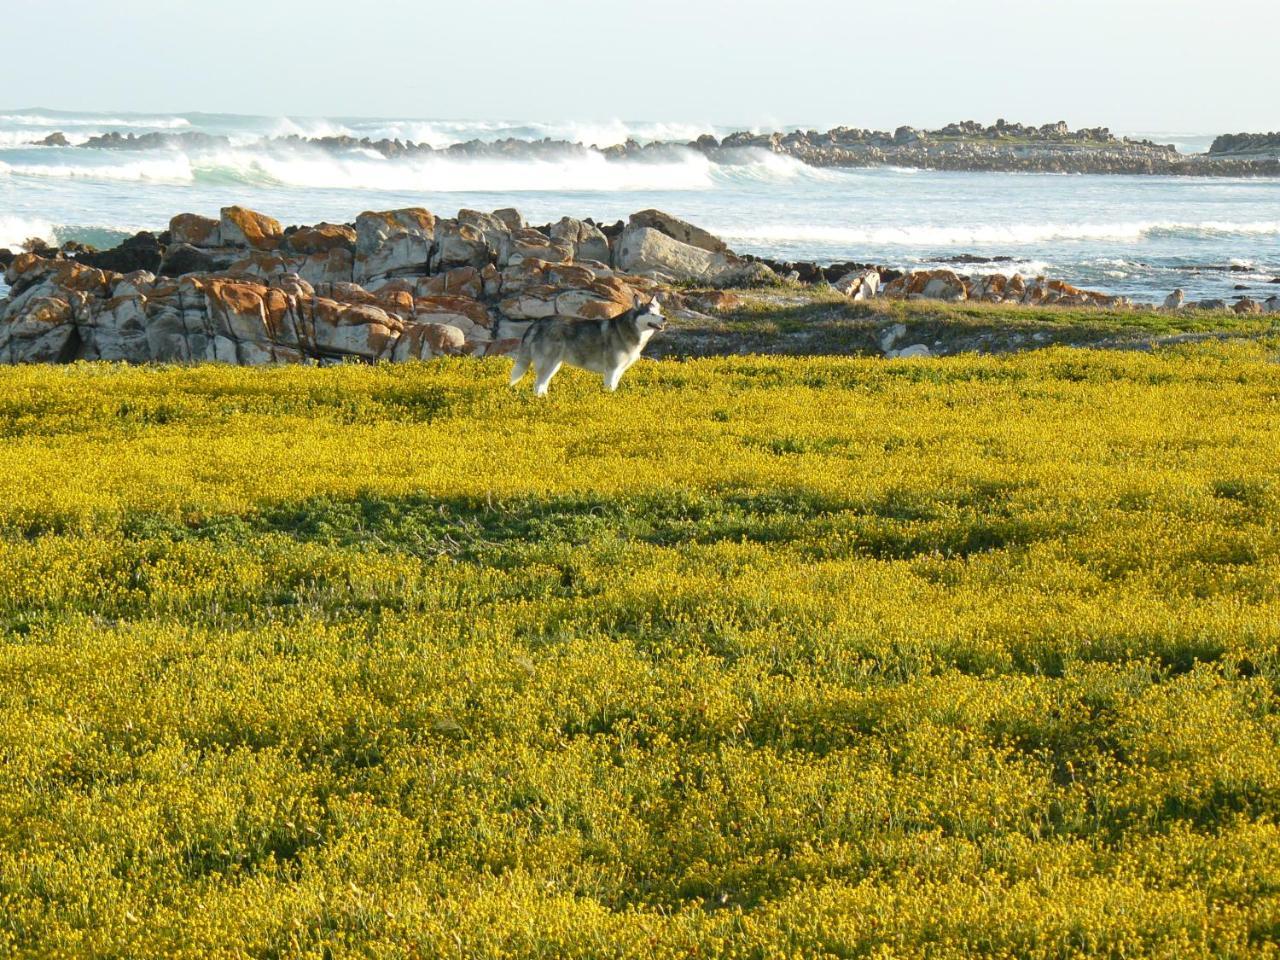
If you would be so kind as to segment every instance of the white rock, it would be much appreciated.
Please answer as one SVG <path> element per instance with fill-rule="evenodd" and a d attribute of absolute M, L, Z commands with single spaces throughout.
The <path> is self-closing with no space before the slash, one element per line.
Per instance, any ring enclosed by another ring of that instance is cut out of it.
<path fill-rule="evenodd" d="M 922 344 L 914 344 L 903 348 L 895 352 L 896 357 L 903 359 L 921 357 L 928 357 L 932 355 L 929 346 Z"/>
<path fill-rule="evenodd" d="M 905 324 L 900 323 L 896 323 L 882 334 L 880 340 L 880 345 L 882 352 L 888 354 L 899 340 L 906 335 L 907 331 Z"/>

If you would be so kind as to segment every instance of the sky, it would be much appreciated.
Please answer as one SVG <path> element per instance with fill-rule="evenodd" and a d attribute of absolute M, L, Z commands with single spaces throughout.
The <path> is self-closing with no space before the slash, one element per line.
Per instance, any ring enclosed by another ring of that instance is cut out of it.
<path fill-rule="evenodd" d="M 879 0 L 643 0 L 450 0 L 60 0 L 56 3 L 9 2 L 0 43 L 0 109 L 42 107 L 70 110 L 537 120 L 661 120 L 741 126 L 938 126 L 954 120 L 1068 121 L 1072 126 L 1109 126 L 1116 131 L 1209 132 L 1280 130 L 1280 60 L 1272 49 L 1280 30 L 1280 0 Z"/>

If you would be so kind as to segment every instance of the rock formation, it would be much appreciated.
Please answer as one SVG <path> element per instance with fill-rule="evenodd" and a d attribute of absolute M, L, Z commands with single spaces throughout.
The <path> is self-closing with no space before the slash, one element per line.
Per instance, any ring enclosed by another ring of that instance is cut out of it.
<path fill-rule="evenodd" d="M 766 265 L 684 242 L 669 233 L 706 243 L 702 230 L 658 211 L 646 211 L 642 220 L 655 226 L 631 225 L 611 241 L 596 224 L 565 217 L 544 232 L 526 227 L 518 212 L 461 210 L 455 218 L 438 218 L 421 207 L 362 213 L 352 225 L 323 224 L 285 229 L 274 218 L 234 205 L 213 218 L 188 213 L 175 215 L 162 239 L 145 232 L 102 254 L 82 247 L 22 253 L 5 259 L 9 296 L 0 301 L 0 362 L 62 362 L 80 359 L 137 362 L 217 361 L 247 365 L 308 361 L 421 359 L 441 354 L 485 355 L 510 350 L 533 319 L 555 316 L 584 320 L 609 319 L 629 309 L 637 293 L 651 294 L 665 282 L 690 281 L 717 287 L 777 280 Z"/>

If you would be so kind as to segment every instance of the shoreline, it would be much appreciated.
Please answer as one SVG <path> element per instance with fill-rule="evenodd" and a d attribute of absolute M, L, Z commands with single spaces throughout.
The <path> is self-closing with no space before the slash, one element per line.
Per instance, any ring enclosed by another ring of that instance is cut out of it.
<path fill-rule="evenodd" d="M 736 288 L 807 290 L 808 299 L 865 308 L 870 304 L 919 302 L 989 309 L 1008 307 L 1071 311 L 1102 311 L 1146 321 L 1161 310 L 1045 276 L 960 273 L 966 258 L 942 269 L 902 271 L 868 263 L 794 264 L 738 255 L 720 237 L 658 209 L 642 210 L 613 225 L 567 217 L 534 227 L 513 207 L 484 212 L 464 209 L 447 219 L 418 207 L 362 213 L 354 223 L 283 227 L 277 220 L 242 206 L 223 207 L 218 218 L 179 213 L 160 235 L 144 232 L 105 252 L 82 245 L 38 246 L 0 259 L 10 291 L 0 302 L 0 363 L 63 363 L 85 360 L 143 363 L 225 362 L 240 365 L 421 360 L 437 356 L 509 355 L 532 324 L 543 318 L 607 322 L 659 293 L 673 309 L 699 316 L 735 310 Z M 1280 314 L 1280 298 L 1186 302 L 1180 289 L 1165 301 L 1163 313 L 1200 317 L 1181 326 L 1203 326 L 1203 318 L 1221 316 L 1223 322 Z M 882 345 L 884 356 L 930 356 L 937 344 Z M 754 331 L 743 329 L 726 341 L 745 348 Z"/>

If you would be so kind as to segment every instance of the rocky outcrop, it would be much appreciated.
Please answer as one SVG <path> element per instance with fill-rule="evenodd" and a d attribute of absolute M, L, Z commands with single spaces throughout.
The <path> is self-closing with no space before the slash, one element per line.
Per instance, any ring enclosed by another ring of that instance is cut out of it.
<path fill-rule="evenodd" d="M 917 300 L 925 299 L 958 302 L 970 300 L 989 303 L 1018 303 L 1032 305 L 1084 306 L 1093 307 L 1123 307 L 1131 305 L 1128 299 L 1077 288 L 1060 280 L 1039 277 L 1029 281 L 1017 274 L 1010 276 L 996 273 L 971 277 L 962 276 L 950 270 L 942 269 L 907 273 L 885 285 L 882 295 L 890 299 Z"/>
<path fill-rule="evenodd" d="M 1210 157 L 1222 157 L 1228 155 L 1253 154 L 1258 153 L 1280 155 L 1280 131 L 1256 134 L 1244 133 L 1217 136 L 1210 147 L 1209 152 Z"/>
<path fill-rule="evenodd" d="M 727 245 L 717 237 L 705 230 L 654 208 L 632 214 L 628 223 L 634 227 L 650 227 L 681 243 L 714 253 L 723 253 L 728 251 Z"/>
<path fill-rule="evenodd" d="M 1105 128 L 1072 129 L 1063 121 L 1037 125 L 998 120 L 991 126 L 968 120 L 928 131 L 902 126 L 891 132 L 840 126 L 825 131 L 805 130 L 765 133 L 737 132 L 720 139 L 706 134 L 686 143 L 639 143 L 632 140 L 604 148 L 558 140 L 473 140 L 437 149 L 424 142 L 339 136 L 306 139 L 295 136 L 262 139 L 262 147 L 314 148 L 333 153 L 376 153 L 388 159 L 441 154 L 456 157 L 549 160 L 602 155 L 607 159 L 674 156 L 683 151 L 695 150 L 714 162 L 739 163 L 744 149 L 763 149 L 821 167 L 901 166 L 942 170 L 1229 176 L 1280 175 L 1280 134 L 1234 134 L 1218 137 L 1207 154 L 1182 155 L 1171 145 L 1118 137 Z M 89 139 L 78 147 L 115 150 L 217 150 L 232 146 L 229 138 L 192 131 L 156 132 L 139 135 L 112 131 Z M 40 144 L 67 147 L 70 142 L 60 133 L 53 133 Z M 670 233 L 673 238 L 700 247 L 694 236 Z M 660 219 L 642 224 L 667 232 Z M 506 225 L 513 232 L 524 225 Z M 708 243 L 717 239 L 703 234 Z"/>
<path fill-rule="evenodd" d="M 627 275 L 606 264 L 614 256 L 607 236 L 592 224 L 565 217 L 545 233 L 527 228 L 515 211 L 492 214 L 462 209 L 456 218 L 442 219 L 421 208 L 365 212 L 352 225 L 320 224 L 283 230 L 276 220 L 243 207 L 227 207 L 217 219 L 185 213 L 172 218 L 164 245 L 154 234 L 139 234 L 111 252 L 75 247 L 11 256 L 4 273 L 10 296 L 0 301 L 0 362 L 61 362 L 81 359 L 129 362 L 222 362 L 248 365 L 310 361 L 396 361 L 450 354 L 508 353 L 532 319 L 553 316 L 589 321 L 612 318 L 629 309 L 638 293 L 652 294 L 659 286 L 653 279 Z M 696 251 L 724 270 L 753 266 L 730 255 Z M 139 250 L 148 253 L 150 270 L 136 268 Z M 98 260 L 130 267 L 128 271 L 97 267 Z M 650 265 L 669 263 L 656 253 Z"/>

